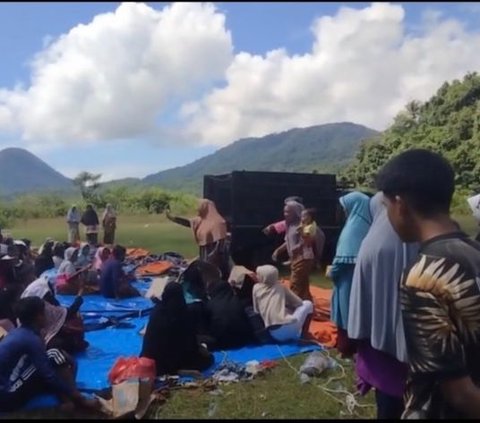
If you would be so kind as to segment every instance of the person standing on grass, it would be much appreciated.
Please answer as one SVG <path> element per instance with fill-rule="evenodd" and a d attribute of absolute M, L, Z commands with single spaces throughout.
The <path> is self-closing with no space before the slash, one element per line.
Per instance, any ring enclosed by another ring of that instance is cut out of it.
<path fill-rule="evenodd" d="M 20 299 L 15 308 L 16 316 L 20 322 L 21 326 L 10 331 L 0 342 L 0 412 L 11 412 L 19 409 L 35 396 L 47 393 L 54 393 L 62 402 L 63 407 L 71 409 L 76 406 L 91 409 L 100 409 L 98 400 L 91 400 L 83 397 L 76 387 L 75 382 L 75 364 L 68 355 L 58 349 L 51 349 L 47 351 L 40 334 L 46 324 L 45 309 L 45 304 L 43 300 L 37 297 Z"/>
<path fill-rule="evenodd" d="M 377 418 L 382 419 L 399 419 L 404 409 L 403 397 L 407 373 L 407 356 L 398 289 L 402 273 L 412 265 L 418 253 L 418 245 L 402 243 L 389 221 L 383 201 L 383 193 L 378 193 L 370 200 L 370 210 L 373 221 L 371 227 L 360 248 L 353 276 L 350 298 L 348 326 L 348 337 L 355 341 L 356 358 L 355 367 L 359 382 L 358 386 L 361 394 L 365 394 L 373 387 L 375 391 L 377 407 Z"/>
<path fill-rule="evenodd" d="M 455 186 L 455 174 L 449 162 L 441 156 L 430 151 L 413 149 L 396 156 L 387 163 L 376 177 L 377 188 L 384 194 L 389 220 L 403 242 L 420 242 L 420 250 L 416 262 L 405 276 L 400 286 L 401 303 L 409 365 L 403 418 L 456 419 L 469 418 L 480 419 L 480 367 L 479 363 L 480 347 L 480 244 L 461 232 L 450 216 L 450 208 Z"/>
<path fill-rule="evenodd" d="M 81 217 L 80 213 L 78 210 L 76 205 L 73 205 L 70 209 L 67 214 L 68 234 L 68 242 L 71 244 L 77 244 L 80 240 L 79 223 L 80 225 Z"/>
<path fill-rule="evenodd" d="M 114 244 L 115 240 L 115 236 L 117 217 L 116 213 L 111 204 L 107 204 L 106 209 L 104 212 L 102 219 L 102 224 L 104 231 L 104 238 L 103 243 L 106 245 L 110 245 Z"/>
<path fill-rule="evenodd" d="M 279 256 L 286 251 L 288 254 L 290 262 L 291 274 L 290 280 L 291 284 L 291 289 L 300 299 L 305 300 L 312 301 L 310 290 L 309 276 L 315 267 L 315 258 L 313 248 L 306 244 L 301 234 L 301 214 L 304 209 L 301 204 L 294 202 L 288 202 L 284 208 L 284 216 L 287 227 L 284 244 L 274 251 L 272 258 L 273 261 L 277 261 Z"/>
<path fill-rule="evenodd" d="M 348 324 L 350 295 L 354 270 L 361 244 L 368 232 L 372 222 L 369 207 L 370 198 L 366 195 L 360 192 L 352 192 L 339 198 L 339 202 L 346 216 L 346 222 L 341 232 L 337 243 L 336 252 L 332 265 L 330 276 L 333 281 L 333 291 L 331 305 L 331 317 L 338 329 L 337 348 L 342 355 L 349 356 L 353 353 L 352 348 L 352 344 L 349 340 L 347 332 Z"/>
<path fill-rule="evenodd" d="M 196 217 L 192 219 L 188 219 L 172 216 L 168 207 L 166 210 L 166 217 L 171 221 L 178 224 L 192 229 L 196 243 L 199 246 L 200 260 L 208 263 L 219 268 L 222 274 L 222 278 L 226 280 L 230 273 L 230 268 L 227 227 L 226 221 L 219 213 L 215 205 L 211 200 L 205 199 L 200 199 Z"/>
<path fill-rule="evenodd" d="M 87 241 L 90 245 L 97 246 L 98 242 L 98 231 L 99 221 L 98 216 L 96 212 L 91 204 L 86 206 L 86 210 L 82 217 L 81 222 L 86 228 L 86 235 Z"/>

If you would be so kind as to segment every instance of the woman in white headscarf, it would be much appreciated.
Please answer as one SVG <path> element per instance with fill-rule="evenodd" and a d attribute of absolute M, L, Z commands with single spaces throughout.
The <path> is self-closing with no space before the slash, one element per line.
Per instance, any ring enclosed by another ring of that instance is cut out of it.
<path fill-rule="evenodd" d="M 73 205 L 68 212 L 67 216 L 68 232 L 68 241 L 70 244 L 74 244 L 80 241 L 80 236 L 79 227 L 81 216 L 78 210 L 76 205 Z"/>
<path fill-rule="evenodd" d="M 253 288 L 253 307 L 255 312 L 260 314 L 264 322 L 266 328 L 274 339 L 280 342 L 300 339 L 302 335 L 308 331 L 309 316 L 313 314 L 313 305 L 311 301 L 305 300 L 303 301 L 289 289 L 280 283 L 278 270 L 273 266 L 269 265 L 261 266 L 256 269 L 256 274 L 258 281 Z"/>
<path fill-rule="evenodd" d="M 102 224 L 104 231 L 104 239 L 103 241 L 105 245 L 113 245 L 115 241 L 115 237 L 116 225 L 117 218 L 116 213 L 111 204 L 107 204 L 107 205 L 102 218 Z"/>

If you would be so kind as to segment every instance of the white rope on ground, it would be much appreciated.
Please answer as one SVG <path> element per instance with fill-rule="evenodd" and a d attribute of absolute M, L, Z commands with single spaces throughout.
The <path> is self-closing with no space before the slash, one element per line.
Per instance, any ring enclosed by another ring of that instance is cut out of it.
<path fill-rule="evenodd" d="M 354 396 L 359 394 L 353 394 L 347 390 L 341 389 L 335 390 L 327 387 L 331 382 L 343 379 L 346 377 L 346 372 L 344 367 L 336 360 L 335 360 L 342 373 L 340 376 L 329 378 L 325 384 L 321 385 L 314 385 L 317 387 L 325 394 L 338 403 L 345 407 L 349 415 L 359 415 L 355 412 L 355 408 L 371 408 L 376 406 L 372 404 L 362 404 L 358 403 Z M 283 353 L 280 347 L 276 345 L 283 359 L 287 364 L 295 373 L 297 376 L 301 372 L 293 366 Z M 332 359 L 328 351 L 319 343 L 315 341 L 310 341 L 313 343 L 319 345 L 322 349 L 321 353 L 325 355 L 328 359 Z M 344 401 L 334 396 L 333 393 L 338 394 L 345 394 L 346 397 Z"/>

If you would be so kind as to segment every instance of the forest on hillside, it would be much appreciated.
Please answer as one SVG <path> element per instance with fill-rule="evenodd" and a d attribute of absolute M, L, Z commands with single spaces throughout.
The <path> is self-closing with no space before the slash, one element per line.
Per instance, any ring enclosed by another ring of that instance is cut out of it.
<path fill-rule="evenodd" d="M 423 148 L 438 152 L 451 162 L 455 170 L 457 191 L 455 201 L 463 206 L 465 197 L 480 191 L 480 76 L 476 73 L 469 73 L 461 81 L 445 82 L 427 102 L 412 101 L 396 116 L 393 123 L 387 130 L 362 144 L 356 158 L 342 175 L 343 179 L 362 187 L 373 187 L 376 173 L 390 158 L 405 150 L 412 148 Z"/>

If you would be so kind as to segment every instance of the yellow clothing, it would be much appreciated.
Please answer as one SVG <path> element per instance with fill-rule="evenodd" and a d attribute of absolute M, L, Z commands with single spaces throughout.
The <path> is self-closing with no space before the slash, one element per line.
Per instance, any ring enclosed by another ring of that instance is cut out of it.
<path fill-rule="evenodd" d="M 317 228 L 316 222 L 312 222 L 311 224 L 307 225 L 302 225 L 302 235 L 305 237 L 312 237 L 312 238 L 316 236 Z"/>

